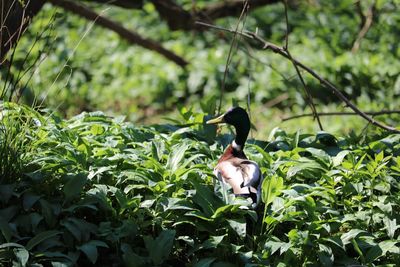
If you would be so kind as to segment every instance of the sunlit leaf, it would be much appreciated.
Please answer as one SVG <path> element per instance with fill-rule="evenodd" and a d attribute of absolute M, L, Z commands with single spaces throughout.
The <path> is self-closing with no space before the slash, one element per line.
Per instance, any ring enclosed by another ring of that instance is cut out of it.
<path fill-rule="evenodd" d="M 265 177 L 262 184 L 262 201 L 266 204 L 264 205 L 268 205 L 273 202 L 274 199 L 280 194 L 282 189 L 284 188 L 283 183 L 283 178 L 279 176 L 275 175 L 274 175 L 270 177 Z"/>

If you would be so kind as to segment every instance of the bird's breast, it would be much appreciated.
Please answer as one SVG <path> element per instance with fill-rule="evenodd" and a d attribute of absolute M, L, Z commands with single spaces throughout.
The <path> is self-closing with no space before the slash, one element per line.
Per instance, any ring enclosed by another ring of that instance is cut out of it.
<path fill-rule="evenodd" d="M 218 177 L 221 177 L 223 182 L 228 183 L 232 188 L 234 194 L 247 194 L 251 192 L 257 193 L 257 190 L 254 182 L 259 180 L 259 170 L 257 165 L 248 160 L 244 161 L 240 164 L 234 160 L 228 161 L 223 161 L 219 163 L 214 170 L 214 174 Z"/>

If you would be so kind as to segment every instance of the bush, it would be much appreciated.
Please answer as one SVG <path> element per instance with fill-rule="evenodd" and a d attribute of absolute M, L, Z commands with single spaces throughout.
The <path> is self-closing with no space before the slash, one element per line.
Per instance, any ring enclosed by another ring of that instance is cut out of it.
<path fill-rule="evenodd" d="M 0 187 L 0 262 L 7 265 L 24 266 L 28 265 L 79 266 L 184 266 L 263 266 L 267 265 L 278 266 L 330 266 L 355 264 L 395 266 L 400 259 L 398 225 L 399 218 L 400 136 L 376 133 L 361 137 L 353 135 L 343 138 L 335 137 L 327 133 L 309 134 L 288 134 L 278 128 L 271 133 L 270 142 L 250 141 L 246 149 L 247 155 L 259 163 L 264 175 L 263 194 L 264 207 L 254 210 L 248 208 L 248 201 L 230 196 L 225 203 L 222 199 L 222 192 L 211 171 L 223 148 L 231 139 L 232 135 L 220 135 L 214 143 L 215 128 L 203 124 L 204 114 L 196 114 L 182 108 L 182 122 L 190 122 L 189 126 L 158 125 L 143 127 L 124 122 L 122 118 L 110 118 L 101 113 L 83 113 L 68 120 L 62 120 L 48 114 L 41 116 L 25 107 L 9 106 L 9 112 L 24 109 L 24 120 L 29 121 L 40 117 L 41 124 L 28 124 L 27 131 L 33 136 L 20 170 L 18 180 L 2 180 Z M 8 117 L 18 121 L 19 117 Z"/>

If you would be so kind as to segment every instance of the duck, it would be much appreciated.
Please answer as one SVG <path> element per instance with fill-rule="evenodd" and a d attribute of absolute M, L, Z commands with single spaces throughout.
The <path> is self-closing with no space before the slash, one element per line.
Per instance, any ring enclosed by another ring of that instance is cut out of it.
<path fill-rule="evenodd" d="M 251 204 L 252 208 L 256 208 L 260 204 L 261 195 L 262 173 L 257 163 L 248 159 L 244 152 L 245 143 L 247 139 L 251 126 L 249 116 L 245 109 L 238 106 L 230 108 L 227 112 L 215 118 L 207 121 L 206 124 L 227 124 L 232 125 L 235 129 L 236 135 L 230 145 L 228 145 L 224 152 L 220 157 L 214 169 L 214 175 L 222 182 L 231 186 L 234 195 L 237 197 L 251 198 L 253 203 Z"/>

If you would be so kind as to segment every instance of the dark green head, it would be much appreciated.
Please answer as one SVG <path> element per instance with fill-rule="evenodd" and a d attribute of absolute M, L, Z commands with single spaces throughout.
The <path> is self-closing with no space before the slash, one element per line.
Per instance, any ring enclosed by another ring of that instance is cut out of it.
<path fill-rule="evenodd" d="M 226 123 L 234 126 L 236 130 L 236 134 L 235 143 L 243 149 L 245 141 L 246 141 L 248 134 L 250 130 L 250 122 L 249 117 L 247 113 L 243 108 L 239 107 L 234 107 L 229 109 L 226 113 L 214 119 L 207 121 L 207 124 L 211 124 Z"/>

